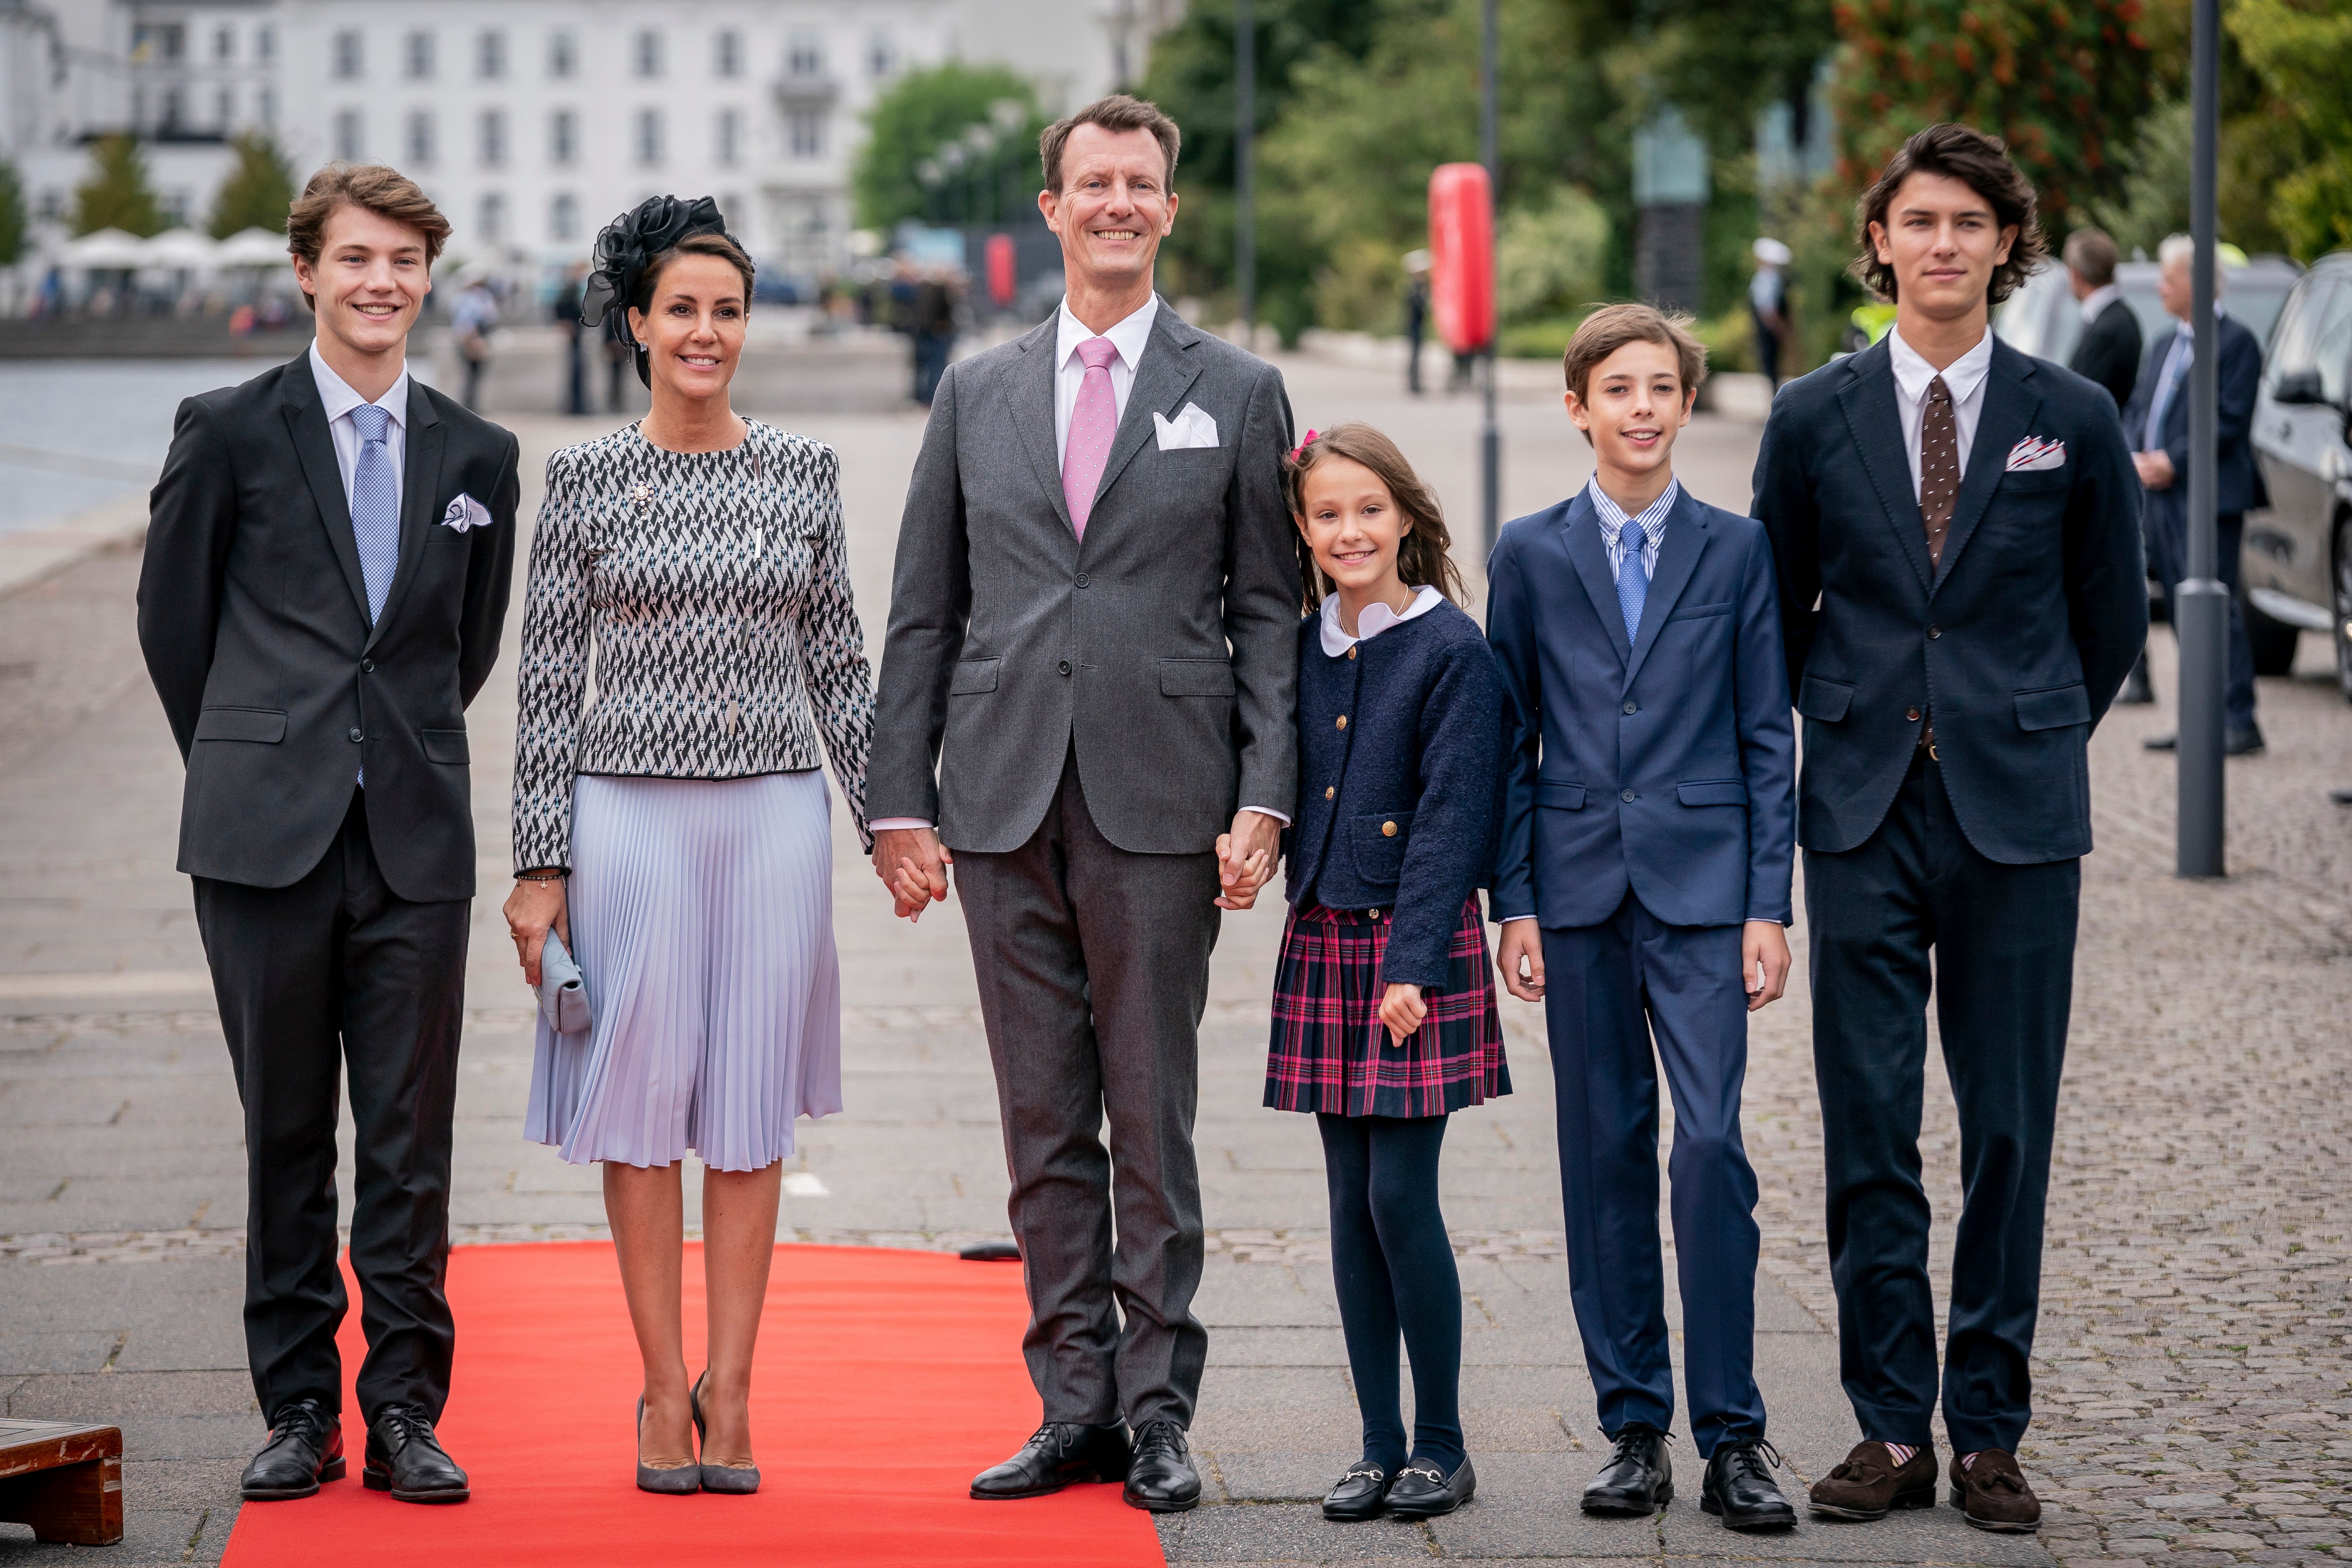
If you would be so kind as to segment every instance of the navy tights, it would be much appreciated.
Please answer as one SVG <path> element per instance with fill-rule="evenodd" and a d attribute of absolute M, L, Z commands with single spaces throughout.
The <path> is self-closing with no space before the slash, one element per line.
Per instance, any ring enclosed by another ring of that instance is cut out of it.
<path fill-rule="evenodd" d="M 1347 1117 L 1318 1113 L 1330 1199 L 1335 1285 L 1363 1425 L 1363 1458 L 1393 1476 L 1408 1459 L 1401 1412 L 1398 1349 L 1401 1333 L 1412 1366 L 1416 1407 L 1412 1458 L 1452 1474 L 1465 1458 L 1457 1403 L 1461 1349 L 1461 1297 L 1455 1261 L 1439 1205 L 1437 1165 L 1447 1118 Z"/>

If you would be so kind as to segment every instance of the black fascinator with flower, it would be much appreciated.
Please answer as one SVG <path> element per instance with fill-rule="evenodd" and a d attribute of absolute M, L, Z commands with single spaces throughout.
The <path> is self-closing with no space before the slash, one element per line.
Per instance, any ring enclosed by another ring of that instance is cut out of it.
<path fill-rule="evenodd" d="M 633 304 L 643 310 L 650 302 L 648 274 L 656 262 L 692 237 L 716 234 L 740 250 L 740 244 L 728 229 L 715 199 L 655 195 L 604 226 L 595 242 L 592 269 L 582 298 L 582 321 L 592 328 L 609 319 L 612 336 L 633 348 L 640 380 L 650 384 L 648 354 L 628 331 L 626 309 Z"/>

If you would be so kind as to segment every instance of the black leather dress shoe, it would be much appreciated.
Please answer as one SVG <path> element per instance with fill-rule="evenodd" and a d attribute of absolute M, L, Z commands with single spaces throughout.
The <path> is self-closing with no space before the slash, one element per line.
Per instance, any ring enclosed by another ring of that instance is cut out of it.
<path fill-rule="evenodd" d="M 2230 758 L 2261 754 L 2266 750 L 2266 741 L 2258 725 L 2250 725 L 2245 728 L 2227 731 L 2224 736 L 2224 754 Z M 2177 752 L 2179 743 L 2178 734 L 2155 735 L 2143 741 L 2144 749 L 2153 752 Z"/>
<path fill-rule="evenodd" d="M 1364 1461 L 1351 1467 L 1324 1497 L 1321 1510 L 1326 1520 L 1347 1522 L 1368 1521 L 1378 1517 L 1383 1512 L 1390 1479 L 1381 1468 Z"/>
<path fill-rule="evenodd" d="M 1198 1504 L 1201 1489 L 1200 1478 L 1191 1463 L 1184 1430 L 1172 1420 L 1146 1422 L 1137 1439 L 1133 1458 L 1128 1470 L 1123 1499 L 1129 1506 L 1153 1512 L 1186 1511 Z"/>
<path fill-rule="evenodd" d="M 246 1468 L 239 1486 L 246 1500 L 286 1500 L 316 1495 L 322 1481 L 341 1479 L 347 1470 L 338 1419 L 315 1400 L 305 1399 L 280 1409 L 274 1417 L 270 1439 Z"/>
<path fill-rule="evenodd" d="M 441 1447 L 434 1432 L 431 1418 L 415 1405 L 393 1405 L 379 1410 L 369 1427 L 363 1479 L 368 1490 L 389 1491 L 395 1500 L 422 1503 L 452 1503 L 466 1501 L 470 1495 L 467 1474 Z"/>
<path fill-rule="evenodd" d="M 1665 1447 L 1670 1435 L 1646 1423 L 1634 1422 L 1626 1424 L 1612 1438 L 1612 1454 L 1594 1480 L 1585 1489 L 1580 1501 L 1584 1512 L 1603 1515 L 1637 1516 L 1652 1514 L 1673 1500 L 1672 1468 Z"/>
<path fill-rule="evenodd" d="M 1129 1451 L 1123 1422 L 1099 1426 L 1082 1424 L 1046 1422 L 1013 1458 L 979 1474 L 971 1484 L 970 1496 L 978 1500 L 1004 1500 L 1051 1495 L 1069 1485 L 1095 1481 L 1119 1483 L 1127 1478 Z"/>
<path fill-rule="evenodd" d="M 1449 1513 L 1468 1501 L 1475 1492 L 1476 1479 L 1471 1461 L 1466 1458 L 1449 1478 L 1434 1465 L 1409 1464 L 1402 1469 L 1389 1489 L 1386 1505 L 1391 1516 L 1412 1519 L 1432 1518 Z"/>
<path fill-rule="evenodd" d="M 1762 1438 L 1727 1440 L 1708 1458 L 1703 1481 L 1701 1506 L 1704 1512 L 1719 1516 L 1727 1529 L 1745 1531 L 1771 1531 L 1793 1527 L 1797 1521 L 1795 1511 L 1766 1468 L 1782 1463 L 1779 1451 Z"/>

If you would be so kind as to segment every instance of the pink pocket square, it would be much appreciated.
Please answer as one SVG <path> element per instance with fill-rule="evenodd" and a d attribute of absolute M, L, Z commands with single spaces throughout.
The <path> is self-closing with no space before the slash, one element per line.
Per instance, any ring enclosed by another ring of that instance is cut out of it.
<path fill-rule="evenodd" d="M 2019 441 L 2009 453 L 2004 470 L 2012 473 L 2055 469 L 2063 466 L 2066 457 L 2064 442 L 2030 437 Z"/>

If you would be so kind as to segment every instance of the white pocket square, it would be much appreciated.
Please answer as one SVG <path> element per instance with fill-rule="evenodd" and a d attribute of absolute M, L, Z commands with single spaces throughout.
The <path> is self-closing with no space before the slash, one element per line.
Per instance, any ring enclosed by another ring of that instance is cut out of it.
<path fill-rule="evenodd" d="M 1160 451 L 1216 447 L 1219 444 L 1218 429 L 1214 419 L 1196 405 L 1188 403 L 1172 421 L 1155 411 L 1153 415 L 1158 447 Z"/>
<path fill-rule="evenodd" d="M 2006 472 L 2025 472 L 2054 469 L 2063 466 L 2066 459 L 2064 442 L 2036 437 L 2028 437 L 2019 441 L 2009 453 L 2005 467 Z"/>
<path fill-rule="evenodd" d="M 440 520 L 441 524 L 461 533 L 477 527 L 488 527 L 493 520 L 487 507 L 468 494 L 462 492 L 450 501 Z"/>

